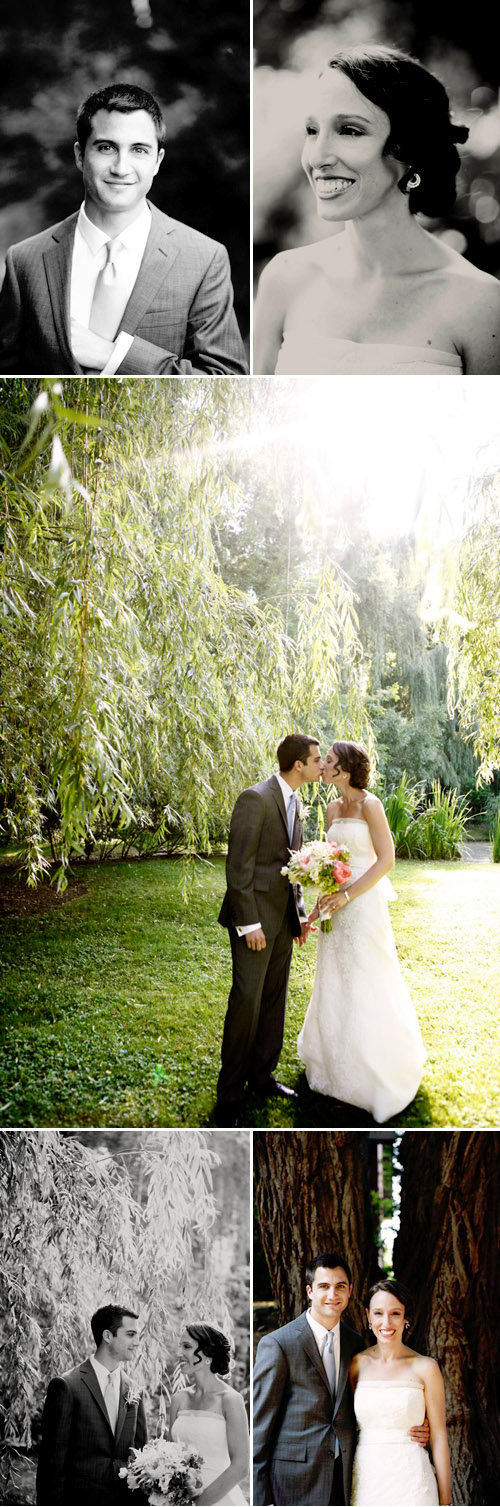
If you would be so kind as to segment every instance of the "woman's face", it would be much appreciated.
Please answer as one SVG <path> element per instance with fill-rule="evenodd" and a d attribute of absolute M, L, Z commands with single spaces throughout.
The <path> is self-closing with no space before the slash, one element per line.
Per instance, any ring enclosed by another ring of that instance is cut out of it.
<path fill-rule="evenodd" d="M 179 1352 L 179 1360 L 186 1375 L 193 1378 L 203 1361 L 204 1357 L 197 1355 L 198 1344 L 187 1331 L 180 1338 L 178 1350 Z"/>
<path fill-rule="evenodd" d="M 391 1293 L 384 1291 L 379 1291 L 373 1295 L 367 1314 L 375 1339 L 382 1345 L 390 1343 L 397 1339 L 402 1340 L 404 1335 L 405 1313 L 404 1304 Z"/>
<path fill-rule="evenodd" d="M 382 154 L 390 132 L 390 121 L 385 112 L 366 98 L 340 69 L 327 69 L 312 89 L 310 107 L 305 123 L 306 137 L 302 154 L 302 165 L 315 194 L 319 217 L 333 221 L 342 221 L 366 216 L 386 203 L 390 198 L 404 169 L 394 158 Z"/>

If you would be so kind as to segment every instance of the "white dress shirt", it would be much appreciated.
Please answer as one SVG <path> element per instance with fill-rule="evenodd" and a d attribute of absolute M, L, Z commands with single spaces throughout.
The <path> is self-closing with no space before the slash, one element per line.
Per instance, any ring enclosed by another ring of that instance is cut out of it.
<path fill-rule="evenodd" d="M 288 810 L 290 799 L 296 800 L 296 793 L 279 772 L 275 776 L 278 781 L 283 796 L 288 826 Z M 243 936 L 251 932 L 260 928 L 260 922 L 240 926 L 236 926 L 237 936 Z"/>
<path fill-rule="evenodd" d="M 104 1400 L 106 1400 L 106 1391 L 109 1378 L 111 1378 L 114 1394 L 116 1413 L 116 1420 L 118 1415 L 120 1396 L 121 1376 L 121 1367 L 117 1366 L 112 1372 L 94 1357 L 93 1355 L 90 1360 L 98 1381 Z"/>
<path fill-rule="evenodd" d="M 330 1331 L 326 1329 L 323 1325 L 316 1320 L 312 1318 L 310 1310 L 308 1310 L 306 1316 L 316 1342 L 321 1358 L 326 1338 Z M 340 1345 L 341 1337 L 340 1320 L 333 1328 L 333 1353 L 335 1361 L 335 1378 L 336 1390 L 338 1387 L 340 1368 Z M 339 1451 L 339 1446 L 338 1439 L 336 1439 L 335 1458 L 337 1458 Z"/>
<path fill-rule="evenodd" d="M 71 348 L 76 359 L 83 366 L 87 366 L 86 353 L 79 336 L 79 326 L 88 331 L 93 298 L 97 278 L 106 261 L 106 245 L 110 238 L 89 219 L 84 204 L 80 208 L 75 234 L 71 271 L 70 304 L 71 328 Z M 123 313 L 136 282 L 151 227 L 151 212 L 145 200 L 141 213 L 133 222 L 120 232 L 117 238 L 121 244 L 119 264 L 119 276 L 123 291 Z M 120 330 L 114 342 L 111 356 L 100 371 L 102 375 L 113 375 L 118 369 L 133 341 L 133 335 Z"/>

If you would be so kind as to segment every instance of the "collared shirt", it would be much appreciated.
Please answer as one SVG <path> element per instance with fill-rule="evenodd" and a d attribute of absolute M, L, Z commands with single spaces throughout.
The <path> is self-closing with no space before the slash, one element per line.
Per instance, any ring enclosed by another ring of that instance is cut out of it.
<path fill-rule="evenodd" d="M 79 362 L 78 324 L 88 330 L 92 304 L 97 278 L 106 261 L 106 244 L 111 238 L 90 220 L 82 203 L 79 213 L 75 234 L 71 271 L 70 305 L 71 327 L 71 344 L 74 356 Z M 123 289 L 123 309 L 124 313 L 137 279 L 151 227 L 151 213 L 146 200 L 139 216 L 119 233 L 118 238 L 121 244 L 120 259 L 120 279 Z M 102 375 L 114 375 L 134 340 L 132 335 L 120 330 L 113 344 L 112 354 L 102 371 Z"/>
<path fill-rule="evenodd" d="M 312 1317 L 309 1309 L 306 1316 L 314 1336 L 321 1357 L 327 1336 L 330 1331 L 322 1324 Z M 340 1368 L 340 1342 L 341 1338 L 340 1321 L 333 1328 L 333 1352 L 335 1360 L 335 1366 L 337 1385 Z"/>
<path fill-rule="evenodd" d="M 117 1366 L 111 1373 L 108 1368 L 98 1361 L 95 1356 L 91 1356 L 90 1361 L 96 1375 L 104 1400 L 109 1377 L 111 1376 L 115 1399 L 117 1417 L 120 1397 L 121 1375 L 121 1367 Z"/>
<path fill-rule="evenodd" d="M 288 826 L 288 807 L 291 798 L 295 799 L 296 793 L 290 786 L 280 773 L 276 773 L 276 778 L 279 784 L 283 798 L 286 812 L 287 824 Z M 238 936 L 242 937 L 260 928 L 260 922 L 255 923 L 250 923 L 243 926 L 237 926 L 236 929 Z"/>

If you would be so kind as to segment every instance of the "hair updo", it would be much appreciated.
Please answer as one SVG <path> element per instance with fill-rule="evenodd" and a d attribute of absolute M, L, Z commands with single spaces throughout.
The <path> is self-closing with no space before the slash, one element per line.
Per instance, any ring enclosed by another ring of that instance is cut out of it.
<path fill-rule="evenodd" d="M 186 1326 L 187 1332 L 196 1344 L 196 1356 L 203 1354 L 211 1361 L 210 1368 L 213 1373 L 223 1376 L 230 1372 L 231 1362 L 231 1346 L 229 1340 L 223 1332 L 209 1325 L 200 1323 Z"/>
<path fill-rule="evenodd" d="M 397 49 L 382 47 L 356 48 L 340 51 L 326 66 L 343 72 L 363 95 L 388 115 L 391 129 L 384 148 L 384 155 L 392 155 L 407 168 L 398 185 L 402 192 L 407 192 L 408 176 L 417 171 L 421 180 L 419 187 L 408 190 L 409 206 L 412 213 L 421 212 L 430 217 L 444 216 L 452 210 L 456 197 L 456 178 L 461 164 L 455 143 L 466 141 L 469 134 L 467 126 L 454 126 L 450 118 L 450 104 L 447 92 L 436 76 L 409 55 Z"/>
<path fill-rule="evenodd" d="M 331 745 L 341 769 L 349 773 L 351 785 L 358 789 L 364 789 L 370 779 L 370 761 L 368 753 L 362 744 L 346 741 L 336 741 Z"/>
<path fill-rule="evenodd" d="M 373 1284 L 368 1293 L 365 1302 L 366 1309 L 369 1309 L 371 1301 L 378 1292 L 385 1292 L 394 1296 L 404 1307 L 405 1319 L 411 1328 L 414 1321 L 414 1302 L 412 1296 L 406 1287 L 401 1283 L 395 1279 L 383 1279 Z"/>

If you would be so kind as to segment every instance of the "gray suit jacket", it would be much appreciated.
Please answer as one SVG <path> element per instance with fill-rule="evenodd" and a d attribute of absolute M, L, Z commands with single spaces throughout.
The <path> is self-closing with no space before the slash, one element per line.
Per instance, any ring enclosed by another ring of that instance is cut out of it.
<path fill-rule="evenodd" d="M 254 1445 L 254 1504 L 284 1504 L 288 1507 L 326 1507 L 332 1500 L 335 1451 L 335 1440 L 339 1441 L 343 1469 L 345 1502 L 349 1502 L 355 1439 L 355 1419 L 348 1370 L 353 1355 L 364 1348 L 362 1338 L 341 1320 L 341 1361 L 335 1399 L 333 1405 L 327 1376 L 305 1311 L 299 1318 L 263 1338 L 258 1345 L 254 1369 L 253 1437 Z"/>
<path fill-rule="evenodd" d="M 130 1448 L 142 1448 L 147 1438 L 146 1420 L 143 1400 L 127 1403 L 127 1396 L 131 1384 L 122 1371 L 118 1417 L 114 1437 L 98 1380 L 89 1359 L 85 1362 L 50 1382 L 42 1416 L 42 1437 L 37 1474 L 37 1503 L 65 1507 L 93 1504 L 112 1505 L 133 1501 L 137 1503 L 147 1500 L 135 1492 L 132 1498 L 124 1481 L 118 1475 L 120 1467 L 126 1465 Z"/>
<path fill-rule="evenodd" d="M 222 245 L 165 215 L 150 203 L 152 223 L 139 273 L 123 317 L 122 328 L 135 338 L 117 373 L 124 375 L 179 374 L 244 374 L 248 369 L 234 313 L 228 254 Z M 82 371 L 70 347 L 70 274 L 77 213 L 59 224 L 12 247 L 7 254 L 5 277 L 0 298 L 0 372 L 19 375 L 78 374 Z"/>
<path fill-rule="evenodd" d="M 226 869 L 227 889 L 218 919 L 223 926 L 241 926 L 259 922 L 269 940 L 277 936 L 287 915 L 294 935 L 301 935 L 301 920 L 305 920 L 306 914 L 300 883 L 292 886 L 281 874 L 281 868 L 288 863 L 290 846 L 285 806 L 279 782 L 274 775 L 242 792 L 235 804 L 231 819 Z M 302 823 L 296 819 L 291 847 L 295 850 L 301 846 L 303 834 Z"/>

